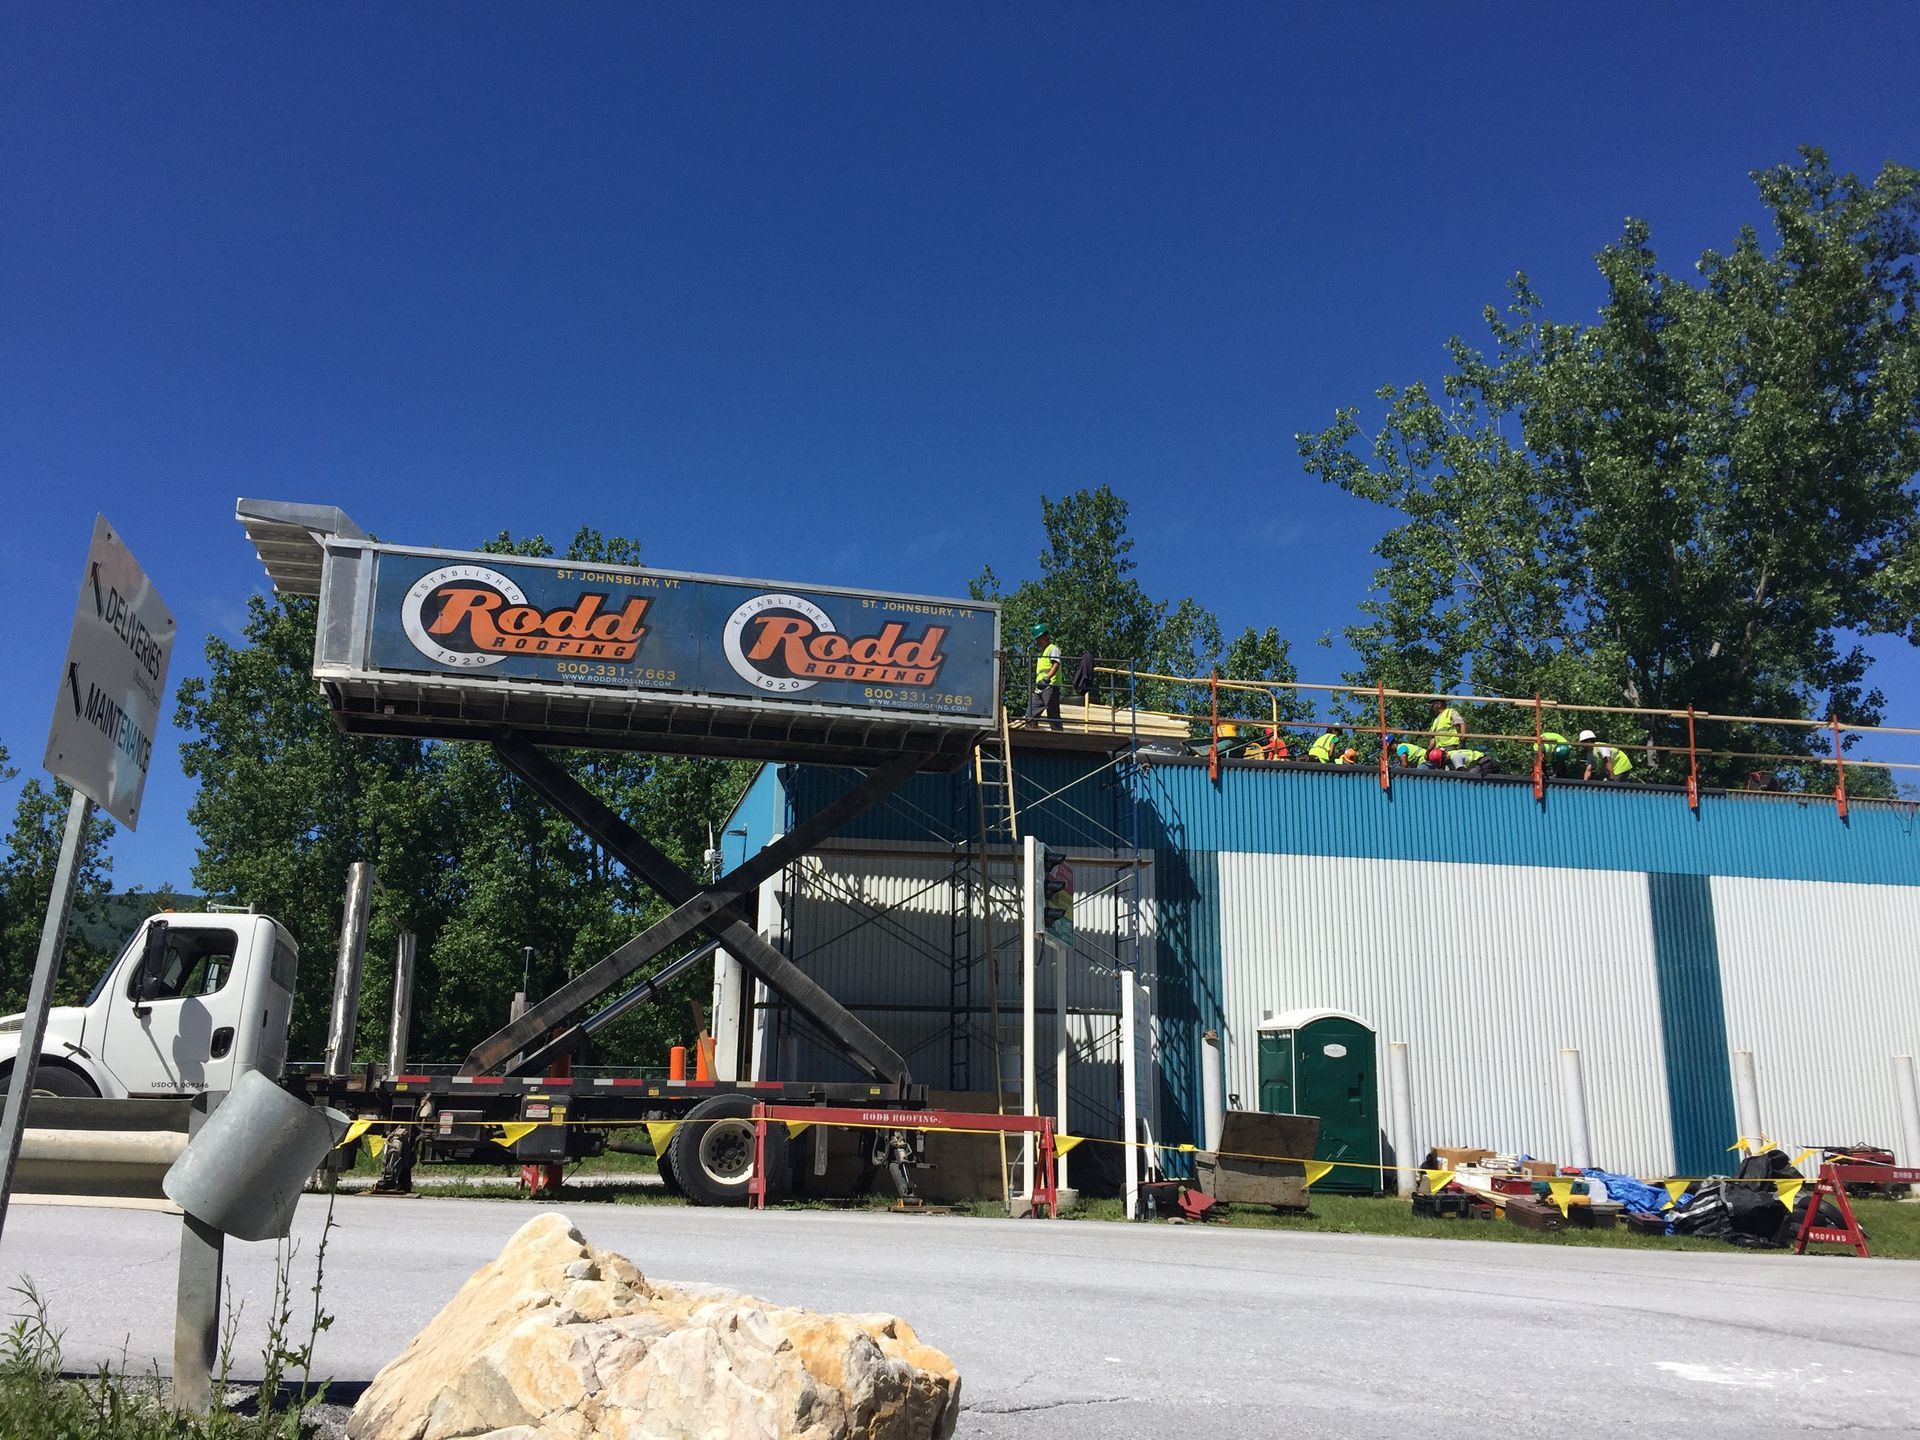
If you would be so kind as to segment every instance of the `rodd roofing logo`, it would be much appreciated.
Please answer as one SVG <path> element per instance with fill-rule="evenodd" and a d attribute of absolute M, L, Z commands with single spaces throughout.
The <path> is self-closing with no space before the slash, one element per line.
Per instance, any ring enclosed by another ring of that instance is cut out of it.
<path fill-rule="evenodd" d="M 739 605 L 727 619 L 723 635 L 724 650 L 733 671 L 758 688 L 776 694 L 797 693 L 828 679 L 896 685 L 934 685 L 946 658 L 939 649 L 947 627 L 930 625 L 919 638 L 907 638 L 905 624 L 888 621 L 877 634 L 851 637 L 838 633 L 831 618 L 814 602 L 790 593 L 761 594 Z"/>
<path fill-rule="evenodd" d="M 634 658 L 647 627 L 642 623 L 650 600 L 630 597 L 619 610 L 607 609 L 608 595 L 585 591 L 571 604 L 544 609 L 532 604 L 515 581 L 493 569 L 473 564 L 455 564 L 425 574 L 406 592 L 401 615 L 407 636 L 422 653 L 448 667 L 473 670 L 493 665 L 511 656 L 575 658 L 628 661 Z"/>

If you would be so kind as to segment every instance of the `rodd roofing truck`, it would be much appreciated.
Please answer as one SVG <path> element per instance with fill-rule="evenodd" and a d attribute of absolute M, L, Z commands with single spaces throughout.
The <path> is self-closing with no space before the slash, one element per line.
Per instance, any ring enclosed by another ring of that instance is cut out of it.
<path fill-rule="evenodd" d="M 999 610 L 992 604 L 376 544 L 335 508 L 242 500 L 236 510 L 278 591 L 320 597 L 314 674 L 344 732 L 487 743 L 510 770 L 676 908 L 474 1048 L 455 1074 L 381 1073 L 379 1067 L 285 1065 L 298 950 L 296 938 L 268 916 L 230 911 L 155 916 L 144 923 L 83 1004 L 54 1010 L 36 1075 L 36 1093 L 117 1098 L 223 1091 L 248 1067 L 279 1077 L 288 1089 L 389 1126 L 388 1177 L 401 1185 L 414 1160 L 514 1159 L 551 1184 L 562 1161 L 601 1152 L 610 1133 L 659 1121 L 681 1122 L 659 1158 L 663 1179 L 698 1204 L 744 1203 L 753 1167 L 753 1103 L 872 1106 L 889 1115 L 926 1106 L 926 1094 L 896 1051 L 763 938 L 747 909 L 762 883 L 922 770 L 953 770 L 999 719 Z M 868 773 L 850 792 L 724 876 L 706 883 L 683 871 L 541 750 L 553 745 L 851 765 Z M 804 1017 L 868 1077 L 861 1083 L 700 1079 L 679 1082 L 573 1069 L 599 1026 L 719 951 Z M 903 1129 L 875 1131 L 873 1155 L 904 1188 L 922 1137 Z M 768 1192 L 783 1194 L 793 1179 L 784 1126 L 767 1132 Z M 17 1060 L 19 1019 L 0 1020 L 0 1068 Z M 690 938 L 708 942 L 637 982 L 642 967 Z M 358 972 L 338 979 L 335 1030 L 358 994 Z"/>

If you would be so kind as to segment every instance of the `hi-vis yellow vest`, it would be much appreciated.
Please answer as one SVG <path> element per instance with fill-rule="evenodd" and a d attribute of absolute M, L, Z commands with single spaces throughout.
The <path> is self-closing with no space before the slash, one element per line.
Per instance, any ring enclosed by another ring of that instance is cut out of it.
<path fill-rule="evenodd" d="M 1625 750 L 1619 746 L 1610 747 L 1612 754 L 1607 768 L 1609 773 L 1615 777 L 1622 777 L 1632 769 L 1632 764 Z"/>
<path fill-rule="evenodd" d="M 1460 745 L 1464 729 L 1464 721 L 1457 710 L 1447 706 L 1436 716 L 1430 733 L 1434 746 L 1443 749 L 1451 749 Z"/>
<path fill-rule="evenodd" d="M 1057 678 L 1061 661 L 1061 651 L 1057 644 L 1049 644 L 1036 660 L 1035 675 L 1036 684 L 1045 684 L 1053 682 Z"/>
<path fill-rule="evenodd" d="M 1312 759 L 1325 763 L 1330 763 L 1333 759 L 1336 736 L 1333 732 L 1327 732 L 1316 739 L 1309 748 L 1308 754 Z"/>

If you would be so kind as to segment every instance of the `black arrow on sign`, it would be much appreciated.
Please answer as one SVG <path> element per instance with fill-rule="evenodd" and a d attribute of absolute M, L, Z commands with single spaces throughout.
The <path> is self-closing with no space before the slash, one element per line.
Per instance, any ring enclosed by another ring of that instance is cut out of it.
<path fill-rule="evenodd" d="M 97 616 L 104 617 L 104 606 L 98 574 L 98 563 L 93 561 L 90 565 L 90 580 L 95 595 Z"/>
<path fill-rule="evenodd" d="M 83 712 L 77 678 L 77 663 L 69 662 L 69 681 L 76 717 L 81 716 Z"/>

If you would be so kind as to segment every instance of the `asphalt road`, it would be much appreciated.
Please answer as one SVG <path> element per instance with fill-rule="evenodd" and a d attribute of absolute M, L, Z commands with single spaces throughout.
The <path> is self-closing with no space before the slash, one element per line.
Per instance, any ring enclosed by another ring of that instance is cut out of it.
<path fill-rule="evenodd" d="M 568 1212 L 592 1243 L 621 1251 L 658 1278 L 732 1285 L 787 1304 L 901 1314 L 956 1359 L 964 1380 L 963 1437 L 1157 1437 L 1194 1431 L 1233 1436 L 1577 1435 L 1647 1427 L 1699 1436 L 1847 1430 L 1920 1435 L 1920 1262 L 1579 1249 L 1436 1240 L 816 1212 L 770 1214 L 579 1203 Z M 327 1264 L 325 1303 L 339 1318 L 319 1343 L 320 1368 L 344 1380 L 367 1379 L 534 1210 L 523 1203 L 341 1198 Z M 168 1359 L 178 1220 L 150 1213 L 21 1206 L 6 1221 L 0 1276 L 30 1275 L 48 1298 L 73 1366 L 126 1357 L 136 1370 Z M 233 1244 L 228 1273 L 245 1305 L 241 1344 L 257 1375 L 257 1345 L 270 1288 L 273 1246 Z M 323 1208 L 313 1196 L 302 1202 L 295 1287 L 306 1286 Z"/>

